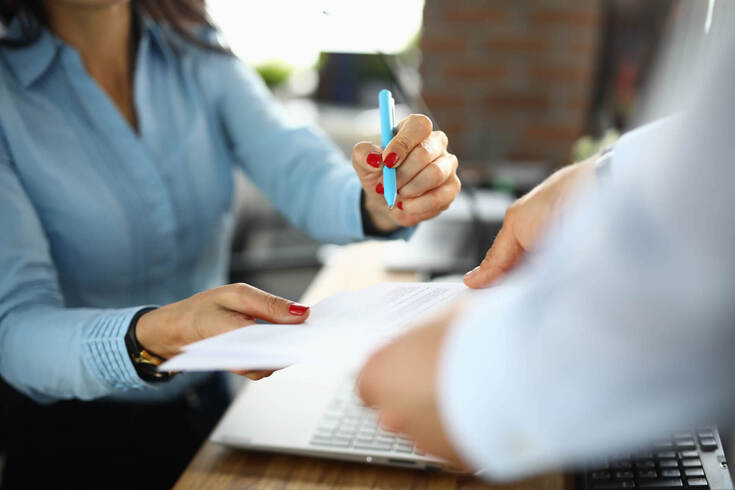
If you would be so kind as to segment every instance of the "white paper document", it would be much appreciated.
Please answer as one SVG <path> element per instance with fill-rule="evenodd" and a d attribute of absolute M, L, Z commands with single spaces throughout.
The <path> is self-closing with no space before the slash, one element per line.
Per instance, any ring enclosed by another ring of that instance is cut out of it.
<path fill-rule="evenodd" d="M 304 324 L 290 325 L 256 324 L 185 346 L 183 353 L 167 361 L 159 369 L 168 371 L 205 370 L 245 370 L 282 368 L 297 363 L 351 364 L 360 362 L 376 349 L 413 326 L 440 312 L 468 289 L 461 283 L 382 283 L 364 290 L 340 292 L 312 306 L 309 319 Z"/>

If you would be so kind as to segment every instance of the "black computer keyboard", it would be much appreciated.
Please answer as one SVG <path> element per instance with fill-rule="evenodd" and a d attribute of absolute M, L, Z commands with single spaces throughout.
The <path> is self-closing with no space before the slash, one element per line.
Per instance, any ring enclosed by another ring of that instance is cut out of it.
<path fill-rule="evenodd" d="M 576 478 L 576 489 L 581 490 L 603 490 L 641 488 L 649 490 L 685 488 L 701 490 L 733 490 L 733 486 L 719 435 L 715 427 L 709 427 L 674 434 L 668 439 L 655 442 L 649 451 L 628 455 L 621 455 L 589 468 Z"/>

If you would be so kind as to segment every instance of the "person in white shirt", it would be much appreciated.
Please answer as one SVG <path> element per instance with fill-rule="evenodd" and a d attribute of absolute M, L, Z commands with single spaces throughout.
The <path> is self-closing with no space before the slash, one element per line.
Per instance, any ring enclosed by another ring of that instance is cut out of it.
<path fill-rule="evenodd" d="M 359 376 L 358 387 L 365 402 L 379 410 L 383 424 L 416 440 L 419 448 L 469 468 L 485 470 L 488 477 L 498 479 L 514 478 L 555 468 L 568 467 L 643 447 L 666 432 L 713 423 L 726 423 L 735 406 L 732 377 L 735 372 L 735 172 L 732 147 L 735 134 L 735 35 L 729 32 L 700 66 L 685 111 L 624 135 L 615 146 L 607 168 L 597 172 L 594 159 L 560 170 L 509 209 L 502 229 L 481 265 L 466 276 L 465 283 L 474 288 L 500 283 L 509 287 L 490 288 L 468 307 L 413 330 L 373 355 Z"/>

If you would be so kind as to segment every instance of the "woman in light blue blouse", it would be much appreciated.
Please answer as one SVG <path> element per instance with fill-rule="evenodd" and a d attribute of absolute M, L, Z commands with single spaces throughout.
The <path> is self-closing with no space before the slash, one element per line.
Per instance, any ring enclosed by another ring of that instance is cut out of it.
<path fill-rule="evenodd" d="M 281 323 L 301 323 L 308 315 L 308 308 L 241 284 L 224 286 L 232 228 L 233 167 L 240 166 L 290 221 L 320 240 L 341 243 L 363 239 L 368 234 L 402 236 L 401 229 L 437 215 L 451 203 L 459 191 L 456 158 L 447 152 L 447 138 L 423 116 L 414 115 L 402 122 L 394 142 L 385 151 L 366 142 L 354 146 L 351 169 L 335 146 L 311 130 L 288 124 L 256 73 L 221 48 L 203 41 L 202 25 L 208 25 L 198 0 L 39 0 L 23 2 L 0 0 L 0 18 L 7 31 L 0 48 L 0 374 L 9 384 L 35 401 L 31 407 L 62 400 L 101 400 L 116 407 L 137 404 L 175 404 L 206 384 L 207 375 L 178 375 L 158 379 L 143 358 L 169 358 L 185 344 L 253 322 L 256 317 Z M 399 206 L 389 210 L 380 193 L 381 165 L 398 166 Z M 20 460 L 10 450 L 6 474 Z M 78 402 L 86 410 L 94 404 Z M 196 27 L 196 37 L 185 26 Z"/>

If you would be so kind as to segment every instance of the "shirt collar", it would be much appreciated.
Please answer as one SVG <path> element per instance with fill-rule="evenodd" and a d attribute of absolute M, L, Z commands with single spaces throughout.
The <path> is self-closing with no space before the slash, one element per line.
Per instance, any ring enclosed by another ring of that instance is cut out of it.
<path fill-rule="evenodd" d="M 50 66 L 56 57 L 61 45 L 59 40 L 45 29 L 42 29 L 39 38 L 29 45 L 17 48 L 5 48 L 2 51 L 7 61 L 15 75 L 25 88 L 29 86 L 43 74 Z M 8 37 L 17 37 L 21 31 L 21 26 L 19 21 L 16 17 L 11 23 L 8 28 L 7 33 Z"/>
<path fill-rule="evenodd" d="M 165 28 L 152 19 L 146 12 L 139 9 L 134 9 L 134 18 L 138 23 L 140 29 L 141 41 L 143 41 L 146 37 L 150 39 L 150 43 L 167 62 L 171 62 L 175 55 L 169 41 L 170 35 L 165 32 Z"/>
<path fill-rule="evenodd" d="M 48 29 L 42 28 L 38 39 L 29 45 L 17 48 L 6 48 L 1 50 L 15 75 L 26 89 L 45 73 L 53 63 L 64 42 L 51 33 Z M 167 40 L 167 35 L 162 31 L 162 27 L 149 17 L 144 11 L 134 17 L 140 27 L 141 41 L 148 37 L 153 46 L 165 61 L 171 61 L 174 54 Z M 22 29 L 19 21 L 16 17 L 7 28 L 7 35 L 11 37 L 17 37 Z"/>

